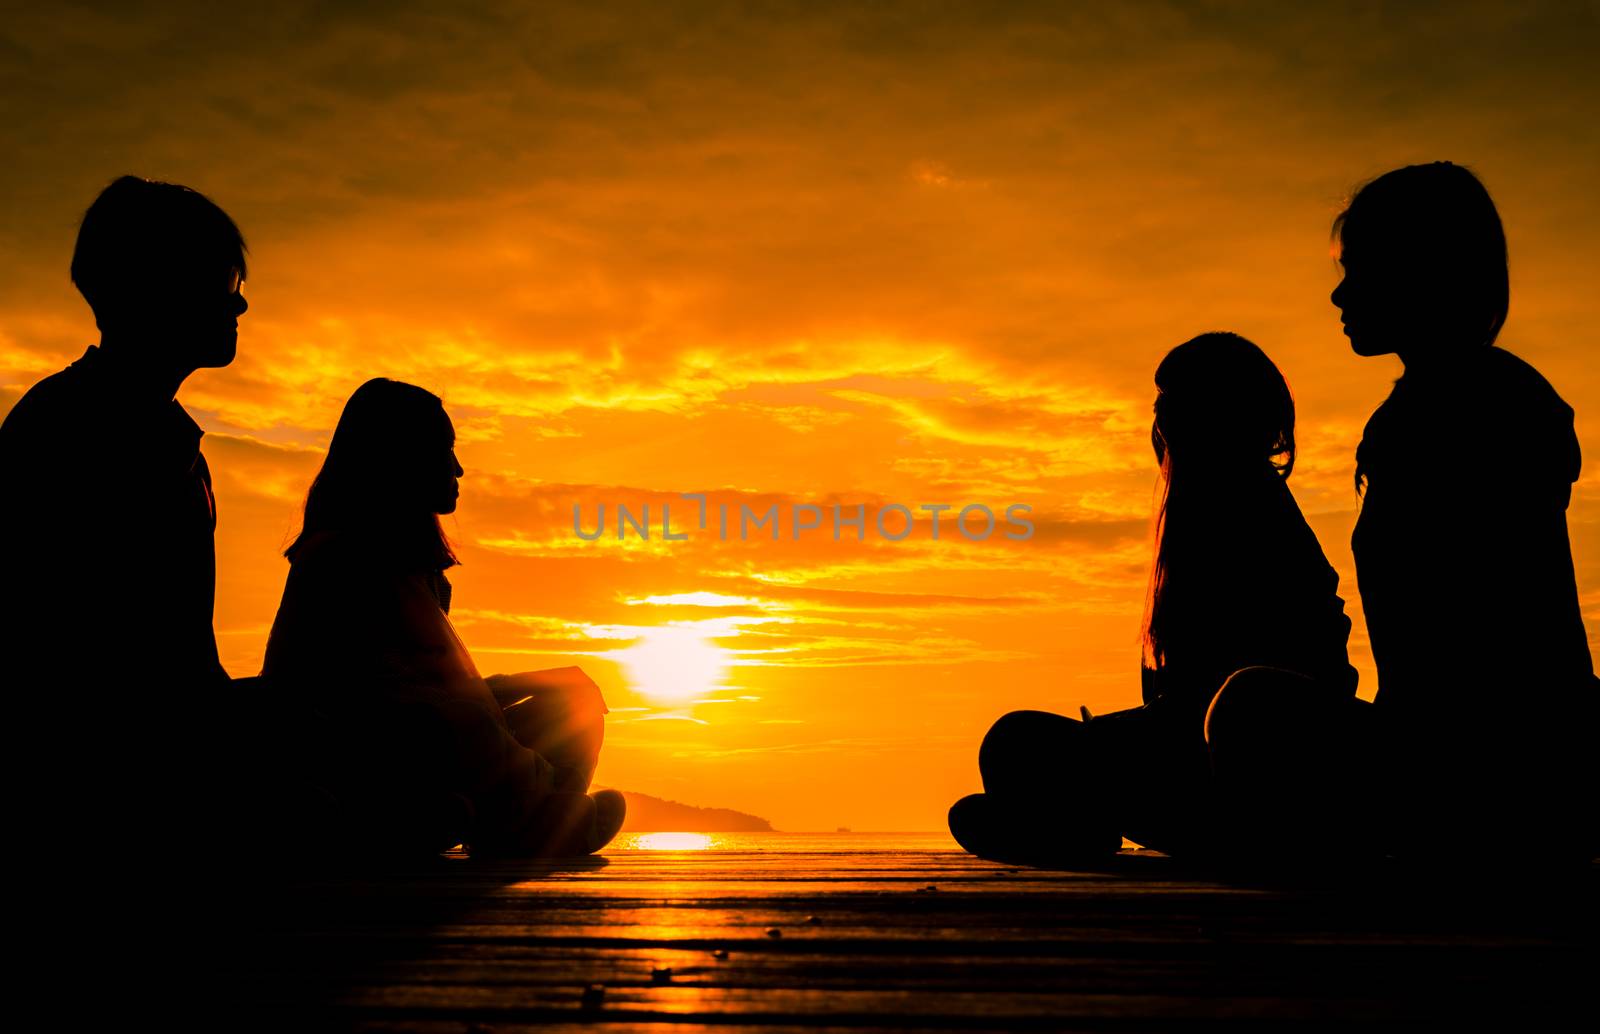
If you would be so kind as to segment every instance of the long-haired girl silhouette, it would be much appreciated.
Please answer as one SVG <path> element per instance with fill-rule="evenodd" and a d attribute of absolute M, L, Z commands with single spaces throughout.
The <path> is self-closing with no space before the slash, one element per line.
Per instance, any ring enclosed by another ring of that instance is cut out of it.
<path fill-rule="evenodd" d="M 958 841 L 977 854 L 1013 861 L 1067 860 L 1117 850 L 1124 835 L 1145 846 L 1182 854 L 1205 850 L 1214 833 L 1209 817 L 1209 766 L 1203 727 L 1208 704 L 1231 673 L 1251 665 L 1271 665 L 1297 671 L 1338 692 L 1354 695 L 1356 675 L 1345 654 L 1350 624 L 1336 591 L 1338 580 L 1286 485 L 1295 459 L 1294 404 L 1287 382 L 1261 349 L 1238 335 L 1210 332 L 1175 347 L 1157 367 L 1152 444 L 1163 477 L 1143 631 L 1142 706 L 1083 721 L 1041 711 L 1011 712 L 995 723 L 979 750 L 985 793 L 964 798 L 951 809 L 950 825 Z"/>
<path fill-rule="evenodd" d="M 447 616 L 453 594 L 443 572 L 457 562 L 437 515 L 455 511 L 462 469 L 454 453 L 455 430 L 438 396 L 413 385 L 380 378 L 365 383 L 349 398 L 307 499 L 303 529 L 286 551 L 291 568 L 266 651 L 262 677 L 273 687 L 323 716 L 325 736 L 311 748 L 311 768 L 344 807 L 347 836 L 363 849 L 439 851 L 461 841 L 477 852 L 584 854 L 602 847 L 619 829 L 626 805 L 616 790 L 585 794 L 600 745 L 605 707 L 597 688 L 575 669 L 562 669 L 564 686 L 526 676 L 481 676 Z M 513 721 L 497 684 L 527 691 Z"/>

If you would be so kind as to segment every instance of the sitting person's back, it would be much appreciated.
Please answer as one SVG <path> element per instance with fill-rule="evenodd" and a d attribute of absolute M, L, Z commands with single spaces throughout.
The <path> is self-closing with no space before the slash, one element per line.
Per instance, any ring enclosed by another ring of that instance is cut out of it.
<path fill-rule="evenodd" d="M 1352 542 L 1379 678 L 1376 704 L 1390 720 L 1414 727 L 1441 722 L 1440 702 L 1446 696 L 1462 711 L 1490 712 L 1499 707 L 1508 686 L 1517 685 L 1518 709 L 1568 711 L 1591 691 L 1594 673 L 1575 578 L 1565 512 L 1582 463 L 1571 410 L 1547 381 L 1525 361 L 1497 347 L 1463 348 L 1451 363 L 1408 370 L 1369 421 L 1356 457 L 1364 498 Z M 1413 443 L 1448 427 L 1450 444 L 1418 461 Z"/>
<path fill-rule="evenodd" d="M 23 393 L 0 424 L 0 475 L 8 490 L 0 515 L 0 534 L 10 546 L 0 628 L 9 721 L 7 819 L 14 834 L 12 878 L 24 891 L 8 919 L 24 949 L 16 982 L 42 1000 L 72 1000 L 75 1012 L 115 1003 L 114 1023 L 149 1006 L 180 1027 L 190 1005 L 162 993 L 172 972 L 183 972 L 198 996 L 226 985 L 225 973 L 251 924 L 242 910 L 230 910 L 227 925 L 214 922 L 216 891 L 238 884 L 238 868 L 210 865 L 212 850 L 237 858 L 262 824 L 236 778 L 240 754 L 227 717 L 229 683 L 213 635 L 215 505 L 199 427 L 175 397 L 195 370 L 227 366 L 234 359 L 245 269 L 245 241 L 230 216 L 189 187 L 125 176 L 109 185 L 84 214 L 72 259 L 71 278 L 93 311 L 100 342 Z M 81 976 L 95 973 L 98 993 L 83 1003 Z"/>
<path fill-rule="evenodd" d="M 1166 538 L 1159 665 L 1147 658 L 1142 670 L 1142 698 L 1147 707 L 1184 712 L 1185 724 L 1202 722 L 1207 708 L 1226 678 L 1243 667 L 1265 665 L 1300 672 L 1342 692 L 1355 693 L 1357 673 L 1348 661 L 1347 642 L 1352 623 L 1337 592 L 1339 580 L 1281 474 L 1266 465 L 1247 468 L 1226 479 L 1208 477 L 1206 497 L 1190 512 L 1168 513 L 1164 531 Z"/>
<path fill-rule="evenodd" d="M 25 664 L 37 657 L 56 679 L 81 679 L 87 688 L 103 686 L 130 671 L 159 673 L 175 694 L 215 690 L 228 679 L 218 660 L 212 625 L 215 511 L 209 469 L 199 445 L 203 433 L 174 398 L 136 396 L 128 387 L 134 359 L 91 345 L 80 359 L 35 385 L 16 404 L 0 429 L 0 463 L 23 505 L 6 509 L 0 524 L 21 547 L 16 556 L 17 593 L 7 593 L 4 639 L 20 648 L 7 653 Z"/>
<path fill-rule="evenodd" d="M 302 694 L 330 714 L 355 716 L 399 699 L 468 702 L 497 717 L 500 709 L 448 618 L 445 603 L 436 587 L 445 579 L 442 571 L 407 570 L 370 537 L 351 532 L 318 531 L 298 544 L 266 650 L 262 673 L 291 692 Z"/>
<path fill-rule="evenodd" d="M 298 545 L 261 669 L 266 684 L 298 713 L 322 715 L 323 741 L 312 744 L 314 768 L 351 812 L 379 823 L 405 823 L 407 811 L 449 808 L 449 794 L 464 794 L 478 817 L 498 825 L 517 822 L 550 785 L 548 763 L 513 740 L 498 704 L 449 621 L 433 588 L 443 573 L 403 569 L 372 540 L 354 533 L 318 532 Z M 502 783 L 529 775 L 524 799 Z M 446 815 L 440 814 L 440 848 L 454 835 Z"/>
<path fill-rule="evenodd" d="M 620 827 L 623 803 L 613 790 L 584 795 L 596 756 L 545 758 L 530 745 L 582 743 L 579 754 L 597 755 L 605 705 L 586 678 L 573 692 L 592 696 L 591 707 L 577 709 L 584 736 L 553 737 L 541 717 L 564 712 L 542 706 L 521 709 L 513 727 L 500 700 L 479 672 L 448 618 L 451 590 L 444 571 L 458 562 L 437 517 L 455 510 L 461 468 L 454 455 L 454 430 L 437 396 L 411 385 L 377 378 L 358 389 L 345 407 L 323 466 L 308 494 L 302 531 L 285 552 L 292 566 L 267 647 L 261 678 L 279 713 L 306 717 L 283 731 L 314 781 L 325 787 L 341 807 L 346 836 L 362 849 L 442 850 L 462 841 L 475 850 L 583 854 L 602 846 Z M 496 676 L 509 690 L 529 680 Z"/>
<path fill-rule="evenodd" d="M 1571 409 L 1536 370 L 1509 352 L 1493 347 L 1462 348 L 1448 363 L 1409 369 L 1369 422 L 1356 457 L 1365 492 L 1352 543 L 1379 682 L 1375 706 L 1391 744 L 1395 776 L 1444 836 L 1503 826 L 1505 841 L 1567 833 L 1592 802 L 1594 721 L 1600 710 L 1567 529 L 1566 508 L 1582 462 Z M 1440 428 L 1450 428 L 1450 445 L 1416 462 L 1411 444 Z M 1585 836 L 1593 851 L 1598 840 L 1589 819 Z"/>
<path fill-rule="evenodd" d="M 183 381 L 198 368 L 223 366 L 233 359 L 237 317 L 243 312 L 244 241 L 229 217 L 211 201 L 183 186 L 124 177 L 111 184 L 84 214 L 71 275 L 93 310 L 101 339 L 74 362 L 30 387 L 0 422 L 0 473 L 9 493 L 0 513 L 0 533 L 11 546 L 0 626 L 16 744 L 8 751 L 13 825 L 28 841 L 49 844 L 74 862 L 51 863 L 54 870 L 75 867 L 84 851 L 114 850 L 118 869 L 133 863 L 122 856 L 155 825 L 150 814 L 176 800 L 208 819 L 217 802 L 202 799 L 225 780 L 215 770 L 232 752 L 217 718 L 228 684 L 213 634 L 215 502 L 200 428 L 175 397 Z M 43 732 L 74 730 L 66 739 Z"/>

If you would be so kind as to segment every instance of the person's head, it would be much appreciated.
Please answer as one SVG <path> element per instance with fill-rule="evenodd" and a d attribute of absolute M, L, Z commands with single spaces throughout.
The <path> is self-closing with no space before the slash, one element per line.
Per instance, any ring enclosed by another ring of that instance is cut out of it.
<path fill-rule="evenodd" d="M 71 265 L 71 278 L 93 311 L 105 343 L 121 348 L 124 341 L 135 342 L 142 360 L 181 369 L 227 366 L 236 355 L 237 319 L 248 308 L 240 290 L 247 270 L 243 237 L 229 215 L 203 195 L 185 186 L 124 175 L 106 187 L 86 211 L 80 226 Z"/>
<path fill-rule="evenodd" d="M 1271 467 L 1287 478 L 1295 456 L 1293 397 L 1282 374 L 1258 346 L 1234 333 L 1204 333 L 1172 349 L 1154 372 L 1157 390 L 1151 436 L 1155 456 L 1169 482 L 1175 471 L 1232 471 Z"/>
<path fill-rule="evenodd" d="M 302 532 L 284 553 L 293 562 L 299 546 L 317 531 L 348 532 L 396 553 L 395 564 L 412 570 L 441 569 L 458 562 L 437 517 L 455 511 L 463 471 L 454 453 L 455 431 L 439 397 L 415 385 L 376 377 L 360 386 L 347 402 L 337 424 L 322 467 L 308 492 Z"/>
<path fill-rule="evenodd" d="M 1333 224 L 1343 278 L 1330 297 L 1339 310 L 1353 350 L 1362 357 L 1398 353 L 1405 358 L 1437 356 L 1441 351 L 1492 345 L 1506 320 L 1509 301 L 1507 250 L 1501 219 L 1485 187 L 1467 168 L 1447 162 L 1408 166 L 1383 174 L 1360 188 Z"/>
<path fill-rule="evenodd" d="M 1188 572 L 1219 546 L 1215 532 L 1240 508 L 1257 504 L 1256 490 L 1290 476 L 1295 458 L 1295 409 L 1292 393 L 1280 371 L 1258 346 L 1234 333 L 1204 333 L 1172 349 L 1158 366 L 1151 441 L 1161 472 L 1161 492 L 1154 519 L 1155 546 L 1147 596 L 1143 635 L 1147 664 L 1155 668 L 1164 665 L 1169 629 L 1182 607 L 1173 604 L 1179 594 L 1204 588 Z"/>

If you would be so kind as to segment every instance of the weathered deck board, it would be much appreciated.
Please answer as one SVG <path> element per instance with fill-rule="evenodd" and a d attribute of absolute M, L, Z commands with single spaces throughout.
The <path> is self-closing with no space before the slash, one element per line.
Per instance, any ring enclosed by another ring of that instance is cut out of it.
<path fill-rule="evenodd" d="M 801 838 L 787 849 L 662 853 L 624 850 L 573 865 L 451 860 L 417 871 L 304 879 L 285 902 L 263 976 L 275 991 L 268 1004 L 325 1024 L 375 1030 L 562 1029 L 563 1024 L 683 1031 L 704 1025 L 726 1029 L 1164 1029 L 1293 1021 L 1322 1026 L 1493 1015 L 1528 1022 L 1575 1009 L 1592 1020 L 1588 989 L 1595 973 L 1595 870 L 1561 887 L 1486 887 L 1434 892 L 1425 884 L 1287 887 L 1237 886 L 1193 875 L 1160 856 L 1127 852 L 1103 873 L 1021 870 L 977 860 L 958 851 L 867 846 L 853 851 L 816 850 Z"/>

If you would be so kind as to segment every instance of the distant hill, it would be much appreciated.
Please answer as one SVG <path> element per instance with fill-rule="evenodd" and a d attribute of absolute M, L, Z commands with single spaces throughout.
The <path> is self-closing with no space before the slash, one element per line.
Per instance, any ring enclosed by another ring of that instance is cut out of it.
<path fill-rule="evenodd" d="M 627 803 L 627 812 L 622 832 L 653 832 L 672 831 L 695 832 L 772 832 L 773 828 L 769 820 L 730 809 L 699 807 L 630 791 L 622 791 Z"/>

